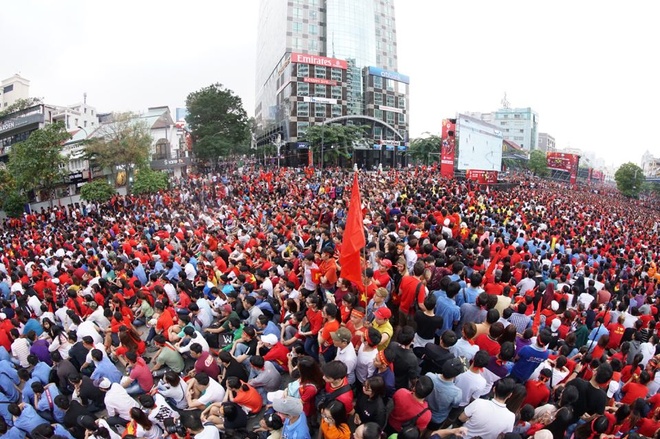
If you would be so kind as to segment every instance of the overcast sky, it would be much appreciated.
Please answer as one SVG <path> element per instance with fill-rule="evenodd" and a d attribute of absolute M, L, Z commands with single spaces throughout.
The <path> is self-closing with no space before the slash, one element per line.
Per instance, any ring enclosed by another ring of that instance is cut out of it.
<path fill-rule="evenodd" d="M 532 107 L 539 115 L 539 130 L 555 136 L 559 148 L 572 147 L 595 152 L 610 165 L 630 161 L 639 163 L 645 150 L 660 156 L 660 141 L 653 135 L 660 111 L 660 64 L 658 57 L 660 1 L 569 1 L 480 1 L 396 0 L 399 70 L 410 77 L 410 113 L 411 137 L 440 132 L 441 119 L 465 111 L 492 111 L 498 109 L 505 92 L 512 107 Z M 242 97 L 247 113 L 253 116 L 255 95 L 256 31 L 258 0 L 228 1 L 68 1 L 8 0 L 0 14 L 0 79 L 19 73 L 31 81 L 31 94 L 57 105 L 79 102 L 86 91 L 89 104 L 101 111 L 142 111 L 151 106 L 183 107 L 187 93 L 219 81 Z"/>

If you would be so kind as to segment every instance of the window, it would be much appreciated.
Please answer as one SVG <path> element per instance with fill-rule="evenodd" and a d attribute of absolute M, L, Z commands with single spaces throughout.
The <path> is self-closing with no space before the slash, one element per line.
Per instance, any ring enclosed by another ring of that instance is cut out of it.
<path fill-rule="evenodd" d="M 294 7 L 292 12 L 294 13 L 292 14 L 294 19 L 301 20 L 303 19 L 303 14 L 302 9 L 298 7 Z"/>
<path fill-rule="evenodd" d="M 326 85 L 318 84 L 316 84 L 315 87 L 315 91 L 314 96 L 321 97 L 326 97 L 326 92 L 327 88 Z"/>
<path fill-rule="evenodd" d="M 393 95 L 388 95 L 387 94 L 386 99 L 387 106 L 394 107 L 395 105 L 395 99 Z"/>
<path fill-rule="evenodd" d="M 309 122 L 297 122 L 297 137 L 299 138 L 304 137 L 309 126 Z"/>
<path fill-rule="evenodd" d="M 382 93 L 376 92 L 374 92 L 374 104 L 377 105 L 382 105 Z"/>
<path fill-rule="evenodd" d="M 317 19 L 317 11 L 310 10 L 309 13 L 309 18 L 315 20 Z"/>
<path fill-rule="evenodd" d="M 305 83 L 297 83 L 297 95 L 300 96 L 309 96 L 309 84 Z"/>
<path fill-rule="evenodd" d="M 378 119 L 379 120 L 383 120 L 383 111 L 379 109 L 375 109 L 374 112 L 374 118 Z"/>
<path fill-rule="evenodd" d="M 326 108 L 326 104 L 316 103 L 315 104 L 315 115 L 316 117 L 325 118 L 327 114 Z"/>
<path fill-rule="evenodd" d="M 378 141 L 381 139 L 382 135 L 382 128 L 378 126 L 374 127 L 374 138 Z"/>
<path fill-rule="evenodd" d="M 84 111 L 84 113 L 87 114 L 87 109 L 85 106 Z"/>
<path fill-rule="evenodd" d="M 505 121 L 501 121 L 500 124 L 502 126 L 506 126 L 507 124 L 507 122 Z"/>
<path fill-rule="evenodd" d="M 520 133 L 524 133 L 524 129 L 520 129 L 519 131 Z"/>
<path fill-rule="evenodd" d="M 398 103 L 398 108 L 403 109 L 407 108 L 406 107 L 406 98 L 403 96 L 399 96 Z"/>
<path fill-rule="evenodd" d="M 311 35 L 317 35 L 318 33 L 318 25 L 314 24 L 309 24 L 308 27 L 308 33 Z"/>
<path fill-rule="evenodd" d="M 292 31 L 295 33 L 302 33 L 303 29 L 302 23 L 300 22 L 293 22 L 292 27 Z"/>
<path fill-rule="evenodd" d="M 514 118 L 517 119 L 523 118 L 522 117 L 522 115 L 520 114 L 514 114 Z"/>
<path fill-rule="evenodd" d="M 10 92 L 13 91 L 13 84 L 12 84 L 5 86 L 3 89 L 3 93 L 5 94 Z M 5 102 L 5 106 L 7 106 L 7 102 Z"/>
<path fill-rule="evenodd" d="M 341 69 L 333 68 L 331 70 L 331 78 L 336 81 L 342 81 L 342 71 Z"/>
<path fill-rule="evenodd" d="M 298 37 L 294 37 L 293 39 L 292 37 L 292 46 L 293 50 L 298 51 L 304 50 L 303 49 L 303 39 Z"/>
<path fill-rule="evenodd" d="M 342 116 L 342 105 L 337 104 L 333 104 L 335 105 L 332 105 L 332 117 L 337 117 Z"/>
<path fill-rule="evenodd" d="M 319 49 L 319 44 L 318 40 L 314 39 L 308 39 L 308 46 L 310 51 L 318 51 Z"/>
<path fill-rule="evenodd" d="M 309 115 L 309 103 L 305 102 L 298 102 L 297 105 L 297 116 L 302 117 L 308 117 Z"/>
<path fill-rule="evenodd" d="M 331 91 L 331 95 L 333 99 L 342 99 L 342 90 L 341 86 L 332 86 Z"/>
<path fill-rule="evenodd" d="M 383 86 L 383 79 L 379 76 L 374 76 L 374 88 L 382 88 Z"/>
<path fill-rule="evenodd" d="M 406 122 L 406 118 L 405 114 L 401 113 L 399 113 L 398 116 L 398 123 L 401 124 L 405 124 Z"/>
<path fill-rule="evenodd" d="M 88 123 L 86 119 L 84 122 L 84 123 L 83 127 L 86 128 L 87 127 L 87 123 Z"/>
<path fill-rule="evenodd" d="M 297 76 L 301 77 L 305 77 L 309 76 L 309 65 L 307 64 L 297 64 Z"/>
<path fill-rule="evenodd" d="M 91 114 L 93 117 L 94 114 L 94 110 L 91 110 Z"/>
<path fill-rule="evenodd" d="M 384 113 L 386 113 L 386 120 L 388 124 L 394 124 L 394 113 L 389 111 L 388 111 Z"/>
<path fill-rule="evenodd" d="M 326 78 L 326 68 L 321 66 L 316 66 L 314 67 L 315 77 L 320 78 Z"/>

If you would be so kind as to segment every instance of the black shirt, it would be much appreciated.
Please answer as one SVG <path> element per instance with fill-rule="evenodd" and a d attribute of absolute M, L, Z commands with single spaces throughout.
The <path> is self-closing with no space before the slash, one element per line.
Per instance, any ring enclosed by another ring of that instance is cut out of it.
<path fill-rule="evenodd" d="M 98 388 L 89 377 L 83 375 L 79 395 L 81 400 L 84 405 L 93 404 L 100 409 L 105 407 L 104 401 L 105 393 Z"/>
<path fill-rule="evenodd" d="M 82 342 L 77 342 L 70 347 L 69 354 L 69 360 L 73 365 L 76 369 L 80 370 L 81 366 L 85 363 L 86 357 L 89 351 L 83 346 Z"/>
<path fill-rule="evenodd" d="M 85 435 L 85 429 L 79 426 L 77 422 L 78 417 L 84 415 L 88 415 L 90 414 L 87 409 L 76 400 L 72 400 L 69 408 L 64 415 L 63 424 L 72 434 L 76 439 L 84 439 Z"/>
<path fill-rule="evenodd" d="M 224 424 L 225 430 L 244 430 L 247 426 L 247 416 L 242 408 L 238 407 L 237 411 L 237 415 L 234 420 L 230 421 L 225 417 L 225 421 Z"/>
<path fill-rule="evenodd" d="M 410 382 L 419 377 L 419 370 L 418 359 L 411 349 L 402 348 L 397 342 L 391 343 L 392 348 L 396 355 L 393 361 L 395 378 L 395 387 L 398 389 L 410 387 Z"/>
<path fill-rule="evenodd" d="M 383 398 L 378 397 L 370 399 L 364 394 L 360 394 L 357 400 L 355 409 L 360 418 L 361 423 L 364 424 L 368 422 L 375 422 L 382 428 L 384 428 L 386 419 L 386 410 Z"/>
<path fill-rule="evenodd" d="M 417 325 L 416 333 L 422 338 L 426 340 L 433 340 L 436 330 L 443 325 L 443 316 L 430 316 L 426 315 L 422 310 L 418 310 L 415 315 L 415 321 Z"/>
<path fill-rule="evenodd" d="M 228 377 L 233 376 L 237 377 L 240 381 L 247 382 L 248 380 L 248 375 L 246 370 L 244 366 L 240 363 L 239 363 L 233 358 L 231 362 L 226 368 L 226 372 L 222 381 L 221 382 L 222 386 L 226 388 L 226 381 Z"/>
<path fill-rule="evenodd" d="M 608 399 L 605 390 L 593 387 L 589 382 L 579 378 L 577 378 L 567 383 L 566 386 L 573 386 L 577 388 L 579 395 L 579 397 L 574 406 L 574 422 L 576 422 L 583 414 L 588 413 L 592 415 L 596 414 L 603 415 Z"/>

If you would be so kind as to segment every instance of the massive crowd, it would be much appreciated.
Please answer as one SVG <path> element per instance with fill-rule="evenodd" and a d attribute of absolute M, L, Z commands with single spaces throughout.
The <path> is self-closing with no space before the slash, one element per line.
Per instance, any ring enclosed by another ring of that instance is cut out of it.
<path fill-rule="evenodd" d="M 104 439 L 165 437 L 291 439 L 376 439 L 382 437 L 552 438 L 660 437 L 660 361 L 657 326 L 660 306 L 660 253 L 658 212 L 605 188 L 573 188 L 523 175 L 512 176 L 513 187 L 498 192 L 461 181 L 440 179 L 436 167 L 359 174 L 365 238 L 361 284 L 342 279 L 338 263 L 349 206 L 352 174 L 333 169 L 320 173 L 282 169 L 268 171 L 245 167 L 207 175 L 193 175 L 174 181 L 172 190 L 148 197 L 116 196 L 107 203 L 56 207 L 5 221 L 0 238 L 0 438 Z"/>

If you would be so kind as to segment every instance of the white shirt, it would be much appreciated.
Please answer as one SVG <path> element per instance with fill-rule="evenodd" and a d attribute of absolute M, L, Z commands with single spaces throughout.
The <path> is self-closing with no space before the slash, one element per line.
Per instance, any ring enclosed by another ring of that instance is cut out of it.
<path fill-rule="evenodd" d="M 12 356 L 19 360 L 21 367 L 30 367 L 29 363 L 27 359 L 30 353 L 30 345 L 29 341 L 25 338 L 17 338 L 12 342 L 11 346 L 11 350 Z"/>
<path fill-rule="evenodd" d="M 33 295 L 28 299 L 27 304 L 32 311 L 35 315 L 35 316 L 39 317 L 44 313 L 41 309 L 41 305 L 42 303 L 39 298 L 35 295 Z"/>
<path fill-rule="evenodd" d="M 202 347 L 202 351 L 209 352 L 209 347 L 208 343 L 201 333 L 195 330 L 195 337 L 191 339 L 189 343 L 182 347 L 178 347 L 178 352 L 182 354 L 190 351 L 190 346 L 194 343 L 199 343 Z"/>
<path fill-rule="evenodd" d="M 483 376 L 470 370 L 468 370 L 456 377 L 454 384 L 462 390 L 462 398 L 459 406 L 466 406 L 473 400 L 477 399 L 484 394 L 487 386 L 487 381 Z"/>
<path fill-rule="evenodd" d="M 89 350 L 86 356 L 85 362 L 91 365 L 96 364 L 93 359 L 91 354 L 94 349 L 98 349 L 102 352 L 102 356 L 104 357 L 108 356 L 104 345 L 102 341 L 98 343 L 93 343 L 93 348 Z"/>
<path fill-rule="evenodd" d="M 220 437 L 218 428 L 214 425 L 205 425 L 203 431 L 195 435 L 194 434 L 194 439 L 219 439 Z"/>
<path fill-rule="evenodd" d="M 209 379 L 209 384 L 204 391 L 202 395 L 198 398 L 198 402 L 199 402 L 205 405 L 208 405 L 215 402 L 222 402 L 224 398 L 225 394 L 225 390 L 222 385 L 212 378 Z"/>
<path fill-rule="evenodd" d="M 269 297 L 272 297 L 273 295 L 273 284 L 270 278 L 266 277 L 263 281 L 261 285 L 261 288 L 266 290 L 268 293 Z"/>
<path fill-rule="evenodd" d="M 523 295 L 528 291 L 532 290 L 536 285 L 536 284 L 535 280 L 528 277 L 527 277 L 523 279 L 515 286 L 519 289 L 518 295 Z"/>
<path fill-rule="evenodd" d="M 87 320 L 82 322 L 78 325 L 77 332 L 78 341 L 82 341 L 82 338 L 86 336 L 91 336 L 94 342 L 93 344 L 103 343 L 103 338 L 98 332 L 96 324 L 91 321 Z"/>
<path fill-rule="evenodd" d="M 357 354 L 357 362 L 355 370 L 356 379 L 361 383 L 365 382 L 367 378 L 373 375 L 375 371 L 375 367 L 373 362 L 378 353 L 378 349 L 374 349 L 370 351 L 364 351 L 365 343 L 361 344 Z"/>
<path fill-rule="evenodd" d="M 585 292 L 585 293 L 580 294 L 578 297 L 578 302 L 583 304 L 585 308 L 585 309 L 589 309 L 589 307 L 594 298 L 591 294 Z"/>
<path fill-rule="evenodd" d="M 104 308 L 99 307 L 91 313 L 85 320 L 95 323 L 104 331 L 110 326 L 110 322 L 104 315 Z"/>
<path fill-rule="evenodd" d="M 497 439 L 500 434 L 512 432 L 515 421 L 515 415 L 507 409 L 505 404 L 494 400 L 476 399 L 465 408 L 464 413 L 469 419 L 464 425 L 468 430 L 467 439 L 480 436 L 484 439 Z"/>
<path fill-rule="evenodd" d="M 197 273 L 193 265 L 189 262 L 185 265 L 184 270 L 185 274 L 186 272 L 187 279 L 191 280 L 191 282 L 195 278 Z"/>
<path fill-rule="evenodd" d="M 158 425 L 162 428 L 164 428 L 163 420 L 169 418 L 179 419 L 180 413 L 175 410 L 166 402 L 165 397 L 158 393 L 153 394 L 154 402 L 154 407 L 150 410 L 148 414 L 148 418 L 154 423 Z"/>
<path fill-rule="evenodd" d="M 132 398 L 121 385 L 117 383 L 113 383 L 110 388 L 106 393 L 104 400 L 106 407 L 107 413 L 109 417 L 118 416 L 125 420 L 131 420 L 130 413 L 131 408 L 139 406 L 135 399 Z"/>
<path fill-rule="evenodd" d="M 164 397 L 168 397 L 173 399 L 176 403 L 176 407 L 179 409 L 187 409 L 188 406 L 186 398 L 187 386 L 186 382 L 181 379 L 178 386 L 170 386 L 169 384 L 162 381 L 158 383 L 158 393 Z"/>
<path fill-rule="evenodd" d="M 350 343 L 343 349 L 337 349 L 335 360 L 340 361 L 346 365 L 348 373 L 348 383 L 352 385 L 355 381 L 355 371 L 357 364 L 357 356 L 355 352 L 355 349 L 352 343 Z"/>

